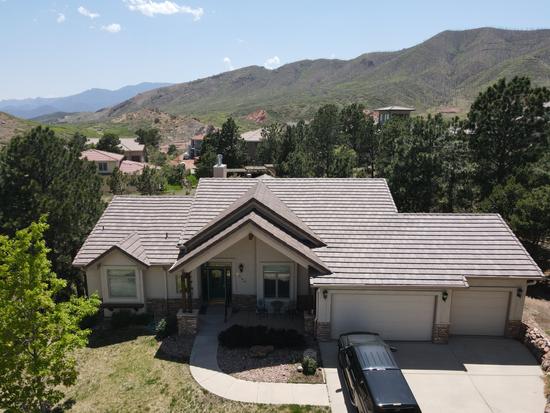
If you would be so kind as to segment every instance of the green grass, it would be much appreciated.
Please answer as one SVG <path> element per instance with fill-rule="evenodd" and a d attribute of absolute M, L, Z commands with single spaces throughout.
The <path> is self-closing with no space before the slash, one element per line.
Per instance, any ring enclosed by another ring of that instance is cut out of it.
<path fill-rule="evenodd" d="M 260 412 L 274 413 L 279 412 L 329 412 L 328 408 L 292 406 L 258 405 L 228 401 L 212 394 L 201 388 L 193 379 L 190 373 L 188 364 L 174 361 L 169 361 L 156 357 L 159 344 L 152 336 L 135 329 L 131 329 L 118 333 L 107 332 L 105 338 L 93 339 L 93 346 L 78 351 L 77 355 L 79 374 L 76 385 L 65 390 L 66 396 L 65 404 L 67 412 L 211 412 L 237 413 Z"/>

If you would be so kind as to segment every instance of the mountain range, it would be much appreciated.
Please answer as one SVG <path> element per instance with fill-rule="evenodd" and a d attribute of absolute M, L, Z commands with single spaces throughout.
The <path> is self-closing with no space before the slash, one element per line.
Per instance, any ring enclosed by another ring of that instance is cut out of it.
<path fill-rule="evenodd" d="M 73 95 L 64 97 L 48 98 L 39 98 L 0 100 L 0 111 L 2 111 L 21 118 L 28 119 L 38 118 L 39 122 L 41 116 L 55 114 L 57 118 L 64 114 L 78 112 L 94 112 L 100 109 L 114 105 L 131 98 L 143 92 L 169 85 L 168 83 L 153 83 L 145 82 L 136 85 L 126 86 L 116 90 L 111 90 L 95 88 Z"/>
<path fill-rule="evenodd" d="M 316 108 L 325 103 L 337 103 L 362 102 L 371 107 L 390 105 L 416 106 L 418 113 L 434 111 L 443 106 L 452 106 L 464 112 L 479 92 L 502 77 L 510 78 L 517 75 L 529 76 L 536 85 L 550 85 L 550 30 L 533 30 L 525 31 L 482 28 L 462 31 L 444 31 L 415 46 L 400 51 L 367 53 L 350 60 L 324 59 L 298 61 L 270 70 L 257 66 L 250 66 L 190 82 L 177 84 L 142 93 L 122 103 L 97 113 L 107 119 L 146 108 L 164 111 L 172 114 L 219 118 L 223 115 L 243 116 L 258 109 L 266 110 L 272 119 L 293 120 L 311 115 Z"/>

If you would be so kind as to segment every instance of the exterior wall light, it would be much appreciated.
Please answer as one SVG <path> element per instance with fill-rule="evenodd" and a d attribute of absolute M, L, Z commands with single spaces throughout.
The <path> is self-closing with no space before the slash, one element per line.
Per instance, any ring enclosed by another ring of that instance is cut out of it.
<path fill-rule="evenodd" d="M 517 288 L 516 294 L 518 298 L 521 298 L 523 293 L 523 289 L 520 287 L 521 288 Z"/>
<path fill-rule="evenodd" d="M 324 299 L 327 299 L 328 295 L 328 290 L 324 289 L 322 293 Z"/>
<path fill-rule="evenodd" d="M 442 294 L 442 299 L 445 303 L 447 301 L 448 297 L 448 292 L 446 291 L 445 290 Z"/>
<path fill-rule="evenodd" d="M 242 273 L 244 269 L 244 265 L 242 263 L 240 264 L 239 265 L 239 269 L 240 273 Z"/>

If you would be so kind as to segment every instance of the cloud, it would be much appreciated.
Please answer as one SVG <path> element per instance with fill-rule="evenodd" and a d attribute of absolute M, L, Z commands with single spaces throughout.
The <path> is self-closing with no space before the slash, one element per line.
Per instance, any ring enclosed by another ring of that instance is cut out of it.
<path fill-rule="evenodd" d="M 64 14 L 62 13 L 58 13 L 58 15 L 56 19 L 57 23 L 61 23 L 65 22 L 66 18 Z"/>
<path fill-rule="evenodd" d="M 225 64 L 227 69 L 229 70 L 233 70 L 235 69 L 230 58 L 228 57 L 224 57 L 223 59 L 223 63 Z"/>
<path fill-rule="evenodd" d="M 121 31 L 122 29 L 121 25 L 116 23 L 114 23 L 104 26 L 102 26 L 101 29 L 102 31 L 106 31 L 110 33 L 117 33 Z"/>
<path fill-rule="evenodd" d="M 100 15 L 99 13 L 95 13 L 90 11 L 84 7 L 82 6 L 81 5 L 78 9 L 78 11 L 81 15 L 91 18 L 89 19 L 94 19 L 99 17 Z"/>
<path fill-rule="evenodd" d="M 141 12 L 144 16 L 153 17 L 158 14 L 160 15 L 189 14 L 193 16 L 193 20 L 198 21 L 203 15 L 205 11 L 201 8 L 194 8 L 187 6 L 178 4 L 172 1 L 165 0 L 165 1 L 158 2 L 151 0 L 124 0 L 130 10 Z"/>
<path fill-rule="evenodd" d="M 267 59 L 264 64 L 264 67 L 271 70 L 277 68 L 280 64 L 280 60 L 278 56 L 274 56 L 272 57 Z"/>

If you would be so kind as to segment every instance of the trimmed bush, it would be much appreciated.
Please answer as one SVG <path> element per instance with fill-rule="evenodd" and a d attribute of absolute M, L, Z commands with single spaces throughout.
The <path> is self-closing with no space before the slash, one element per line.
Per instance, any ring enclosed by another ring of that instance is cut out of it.
<path fill-rule="evenodd" d="M 276 348 L 296 348 L 305 346 L 305 340 L 302 334 L 293 329 L 279 329 L 269 328 L 263 325 L 253 326 L 247 326 L 235 325 L 219 333 L 218 337 L 220 344 L 228 348 L 238 348 L 249 347 L 257 345 L 272 345 Z"/>
<path fill-rule="evenodd" d="M 302 366 L 304 375 L 314 375 L 316 371 L 318 366 L 316 361 L 314 358 L 305 356 L 307 357 L 303 357 Z"/>
<path fill-rule="evenodd" d="M 165 338 L 176 333 L 177 331 L 177 318 L 174 316 L 168 316 L 167 318 L 163 318 L 159 321 L 155 327 L 156 338 L 160 340 Z"/>

